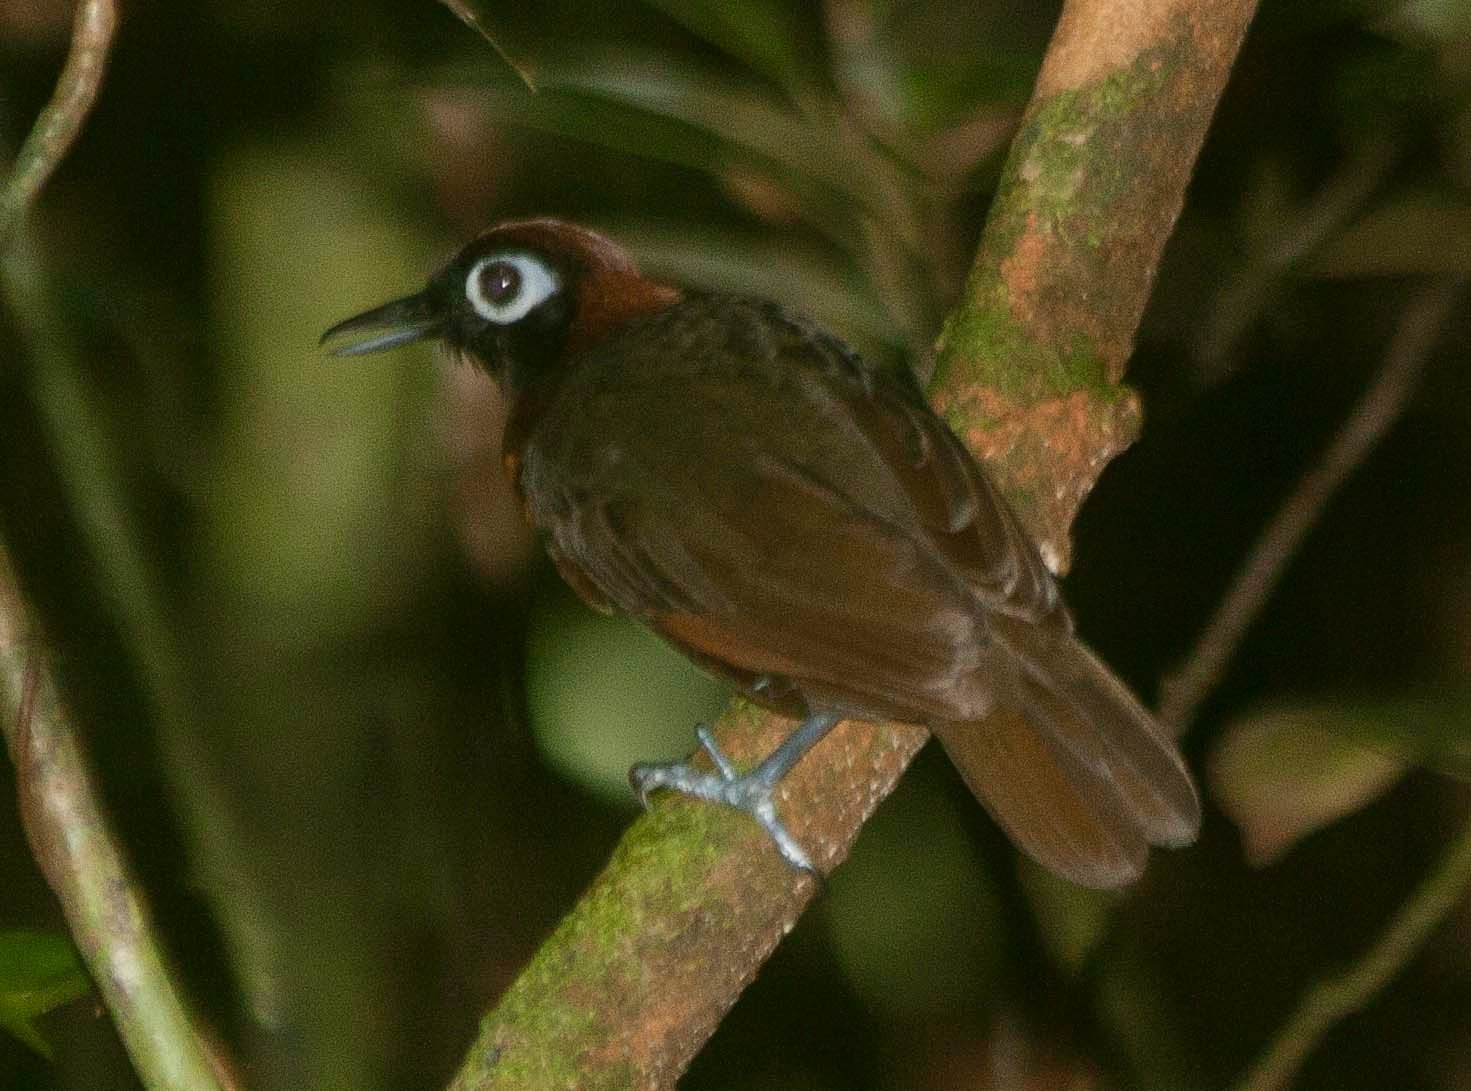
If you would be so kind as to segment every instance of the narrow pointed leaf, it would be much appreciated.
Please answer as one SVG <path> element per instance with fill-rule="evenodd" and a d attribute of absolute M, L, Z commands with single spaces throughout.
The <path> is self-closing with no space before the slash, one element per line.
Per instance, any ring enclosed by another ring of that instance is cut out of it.
<path fill-rule="evenodd" d="M 0 1027 L 48 1058 L 52 1051 L 33 1021 L 49 1011 L 86 993 L 90 985 L 70 941 L 62 935 L 28 931 L 0 932 Z"/>

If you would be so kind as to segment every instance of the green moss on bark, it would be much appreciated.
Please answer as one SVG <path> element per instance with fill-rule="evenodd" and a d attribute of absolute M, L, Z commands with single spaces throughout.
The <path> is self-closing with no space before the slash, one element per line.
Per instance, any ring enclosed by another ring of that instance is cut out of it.
<path fill-rule="evenodd" d="M 1140 158 L 1126 153 L 1138 139 L 1139 113 L 1157 108 L 1158 95 L 1173 69 L 1162 50 L 1154 50 L 1092 87 L 1060 93 L 1032 106 L 1011 149 L 964 302 L 946 323 L 937 345 L 936 386 L 978 383 L 1013 397 L 1053 397 L 1081 391 L 1109 403 L 1121 395 L 1112 375 L 1117 370 L 1090 324 L 1070 324 L 1066 316 L 1081 309 L 1077 295 L 1110 278 L 1111 244 L 1121 212 L 1140 180 L 1134 175 Z"/>

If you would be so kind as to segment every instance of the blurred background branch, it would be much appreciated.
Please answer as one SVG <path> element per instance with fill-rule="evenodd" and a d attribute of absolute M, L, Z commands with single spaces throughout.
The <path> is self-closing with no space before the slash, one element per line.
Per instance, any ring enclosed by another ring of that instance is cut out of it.
<path fill-rule="evenodd" d="M 33 852 L 65 912 L 73 938 L 104 1000 L 145 1086 L 156 1091 L 211 1091 L 232 1086 L 218 1069 L 198 1029 L 169 958 L 158 939 L 155 924 L 92 780 L 83 751 L 58 697 L 39 634 L 31 627 L 5 551 L 0 545 L 0 719 L 19 786 L 19 808 Z"/>
<path fill-rule="evenodd" d="M 54 93 L 21 146 L 0 197 L 0 251 L 4 250 L 48 179 L 65 156 L 91 110 L 100 88 L 117 23 L 117 13 L 113 0 L 83 0 L 76 7 L 71 47 Z"/>
<path fill-rule="evenodd" d="M 1430 874 L 1403 903 L 1378 939 L 1352 966 L 1321 981 L 1308 990 L 1261 1055 L 1235 1087 L 1235 1091 L 1274 1091 L 1289 1086 L 1297 1077 L 1306 1058 L 1334 1026 L 1369 1003 L 1421 951 L 1426 940 L 1464 900 L 1471 883 L 1471 822 L 1458 833 Z"/>
<path fill-rule="evenodd" d="M 1288 564 L 1339 489 L 1402 414 L 1451 311 L 1464 294 L 1465 282 L 1458 279 L 1430 286 L 1406 308 L 1385 355 L 1385 362 L 1360 400 L 1354 404 L 1336 436 L 1269 522 L 1184 663 L 1164 681 L 1159 711 L 1161 723 L 1177 738 L 1187 730 L 1200 705 L 1219 682 L 1252 621 L 1259 615 Z"/>
<path fill-rule="evenodd" d="M 58 698 L 37 627 L 31 622 L 5 548 L 0 543 L 0 717 L 17 780 L 20 810 L 33 852 L 65 912 L 74 939 L 113 1016 L 139 1074 L 149 1088 L 194 1090 L 222 1087 L 155 932 L 145 900 L 110 823 L 71 723 Z M 98 97 L 118 18 L 112 0 L 85 0 L 77 6 L 70 51 L 54 92 L 20 149 L 0 197 L 0 261 L 5 265 L 3 280 L 11 303 L 26 274 L 17 272 L 17 239 L 27 213 L 70 149 Z"/>

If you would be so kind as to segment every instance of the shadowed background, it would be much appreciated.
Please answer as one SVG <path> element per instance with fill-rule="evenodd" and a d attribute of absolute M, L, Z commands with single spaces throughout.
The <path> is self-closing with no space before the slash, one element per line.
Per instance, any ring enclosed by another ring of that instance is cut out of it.
<path fill-rule="evenodd" d="M 764 293 L 815 313 L 872 355 L 917 366 L 955 292 L 1056 11 L 955 1 L 553 3 L 488 17 L 499 44 L 539 89 L 534 95 L 486 43 L 428 0 L 287 10 L 247 3 L 128 5 L 102 102 L 7 267 L 0 318 L 0 528 L 46 621 L 52 659 L 83 725 L 97 772 L 191 988 L 256 1088 L 442 1086 L 486 1007 L 602 861 L 632 809 L 622 774 L 634 758 L 681 754 L 724 692 L 632 625 L 589 616 L 548 570 L 501 481 L 496 401 L 485 378 L 418 348 L 356 362 L 323 359 L 314 342 L 330 322 L 407 290 L 479 228 L 507 216 L 548 212 L 605 228 L 661 276 Z M 1257 1051 L 1305 983 L 1363 949 L 1464 814 L 1471 631 L 1467 314 L 1461 306 L 1405 420 L 1333 504 L 1186 743 L 1196 769 L 1216 769 L 1202 846 L 1156 858 L 1144 886 L 1124 902 L 1068 889 L 1018 862 L 942 760 L 923 758 L 686 1079 L 688 1088 L 1219 1087 Z M 1248 41 L 1169 252 L 1132 372 L 1149 413 L 1142 442 L 1111 468 L 1080 519 L 1069 593 L 1084 633 L 1146 695 L 1182 659 L 1255 535 L 1374 374 L 1400 310 L 1424 278 L 1471 264 L 1471 20 L 1460 3 L 1268 2 Z M 128 1066 L 93 998 L 26 1006 L 40 984 L 72 993 L 60 920 L 13 819 L 0 822 L 0 1041 L 0 1087 L 129 1087 Z M 1395 984 L 1313 1056 L 1303 1086 L 1457 1088 L 1471 1082 L 1471 980 L 1464 909 Z M 53 83 L 70 20 L 66 4 L 20 0 L 0 11 L 0 142 L 12 151 Z"/>

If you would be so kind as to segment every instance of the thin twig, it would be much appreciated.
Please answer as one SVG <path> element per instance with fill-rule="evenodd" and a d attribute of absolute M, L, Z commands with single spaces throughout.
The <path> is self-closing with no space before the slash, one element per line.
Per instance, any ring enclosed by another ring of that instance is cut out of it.
<path fill-rule="evenodd" d="M 1164 683 L 1159 714 L 1163 726 L 1176 737 L 1185 732 L 1205 698 L 1219 682 L 1233 654 L 1283 574 L 1288 563 L 1340 487 L 1400 416 L 1431 354 L 1435 339 L 1464 285 L 1456 280 L 1437 283 L 1417 296 L 1405 309 L 1388 349 L 1384 365 L 1317 464 L 1306 473 L 1257 540 L 1247 560 L 1185 662 Z"/>
<path fill-rule="evenodd" d="M 1438 925 L 1463 901 L 1471 882 L 1471 822 L 1467 822 L 1438 865 L 1399 910 L 1375 943 L 1353 967 L 1319 982 L 1306 993 L 1255 1064 L 1236 1085 L 1234 1091 L 1271 1091 L 1286 1086 L 1322 1037 L 1337 1023 L 1365 1006 L 1414 957 Z"/>
<path fill-rule="evenodd" d="M 1248 255 L 1238 272 L 1217 291 L 1198 343 L 1200 356 L 1212 365 L 1224 361 L 1245 329 L 1258 319 L 1264 307 L 1289 273 L 1356 215 L 1402 159 L 1403 151 L 1400 140 L 1378 137 L 1359 146 L 1338 171 L 1297 208 L 1274 210 L 1269 223 L 1248 232 Z"/>
<path fill-rule="evenodd" d="M 155 1091 L 227 1091 L 229 1079 L 215 1064 L 184 1003 L 120 845 L 115 841 L 74 729 L 58 700 L 52 674 L 32 645 L 32 626 L 5 549 L 0 543 L 0 727 L 16 769 L 21 816 L 36 859 L 61 904 L 77 946 L 113 1016 L 120 1035 L 144 1084 Z M 13 171 L 0 192 L 0 255 L 8 251 L 28 210 L 71 147 L 97 98 L 118 18 L 113 0 L 84 0 L 77 9 L 70 51 L 54 93 L 21 148 Z"/>
<path fill-rule="evenodd" d="M 59 702 L 51 672 L 35 649 L 30 624 L 5 551 L 0 546 L 0 725 L 17 772 L 22 820 L 35 857 L 60 902 L 76 944 L 105 1001 L 140 1078 L 151 1091 L 227 1091 L 230 1085 L 195 1027 L 123 852 L 112 832 L 73 727 Z"/>
<path fill-rule="evenodd" d="M 43 186 L 70 149 L 98 95 L 118 18 L 113 0 L 83 0 L 76 10 L 71 47 L 55 91 L 20 149 L 12 174 L 0 194 L 0 253 L 4 250 Z"/>

